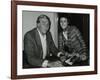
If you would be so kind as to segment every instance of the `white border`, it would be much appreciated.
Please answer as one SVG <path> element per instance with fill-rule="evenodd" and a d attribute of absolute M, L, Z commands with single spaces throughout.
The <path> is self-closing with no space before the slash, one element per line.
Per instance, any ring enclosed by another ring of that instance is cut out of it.
<path fill-rule="evenodd" d="M 70 72 L 77 72 L 90 71 L 94 71 L 94 9 L 88 9 L 72 8 L 67 8 L 53 7 L 49 7 L 41 6 L 43 7 L 39 6 L 30 6 L 22 5 L 18 5 L 17 8 L 17 75 L 22 75 L 37 74 L 42 74 L 51 73 L 55 73 Z M 50 68 L 43 68 L 39 69 L 41 68 L 35 69 L 22 69 L 22 10 L 33 11 L 39 11 L 54 12 L 59 12 L 74 13 L 81 13 L 88 14 L 86 13 L 90 14 L 90 66 L 73 67 L 66 67 Z"/>

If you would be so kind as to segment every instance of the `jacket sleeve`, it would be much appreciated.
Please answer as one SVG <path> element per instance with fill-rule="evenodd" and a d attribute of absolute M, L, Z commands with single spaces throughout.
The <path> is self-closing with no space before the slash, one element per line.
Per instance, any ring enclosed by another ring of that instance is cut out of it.
<path fill-rule="evenodd" d="M 79 30 L 75 27 L 74 26 L 73 31 L 75 35 L 74 37 L 73 35 L 72 44 L 74 48 L 74 52 L 78 53 L 80 56 L 80 60 L 81 58 L 81 56 L 85 56 L 87 60 L 88 58 L 88 54 L 86 46 L 81 34 Z"/>
<path fill-rule="evenodd" d="M 47 37 L 49 38 L 49 49 L 50 53 L 51 53 L 56 56 L 57 56 L 59 51 L 55 45 L 54 41 L 53 41 L 51 33 L 49 32 Z"/>
<path fill-rule="evenodd" d="M 76 33 L 76 37 L 78 42 L 79 40 L 80 48 L 77 49 L 79 49 L 79 53 L 82 54 L 87 52 L 85 43 L 79 30 L 77 28 Z"/>
<path fill-rule="evenodd" d="M 28 63 L 32 66 L 41 66 L 43 61 L 39 59 L 38 60 L 38 56 L 37 58 L 35 54 L 36 54 L 36 50 L 35 47 L 36 49 L 36 44 L 34 39 L 33 39 L 29 33 L 27 33 L 24 38 L 24 51 L 26 54 Z"/>

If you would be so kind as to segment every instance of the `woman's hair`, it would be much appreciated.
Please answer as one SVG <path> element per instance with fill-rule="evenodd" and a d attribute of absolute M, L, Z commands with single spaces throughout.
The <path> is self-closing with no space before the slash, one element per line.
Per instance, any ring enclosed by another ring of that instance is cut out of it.
<path fill-rule="evenodd" d="M 60 32 L 61 32 L 64 30 L 61 28 L 60 21 L 61 18 L 66 18 L 68 22 L 68 25 L 70 25 L 70 19 L 69 15 L 65 14 L 63 14 L 63 13 L 58 16 L 59 17 L 58 22 L 58 27 Z"/>
<path fill-rule="evenodd" d="M 61 18 L 66 18 L 69 24 L 70 24 L 70 20 L 69 16 L 65 15 L 67 16 L 60 16 L 59 18 L 59 23 Z"/>

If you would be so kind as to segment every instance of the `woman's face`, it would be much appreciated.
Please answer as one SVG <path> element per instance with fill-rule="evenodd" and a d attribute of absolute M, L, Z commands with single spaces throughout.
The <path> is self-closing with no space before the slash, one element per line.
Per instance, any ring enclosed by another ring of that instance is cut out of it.
<path fill-rule="evenodd" d="M 61 17 L 60 20 L 60 24 L 62 29 L 66 29 L 68 25 L 68 19 L 64 17 Z"/>

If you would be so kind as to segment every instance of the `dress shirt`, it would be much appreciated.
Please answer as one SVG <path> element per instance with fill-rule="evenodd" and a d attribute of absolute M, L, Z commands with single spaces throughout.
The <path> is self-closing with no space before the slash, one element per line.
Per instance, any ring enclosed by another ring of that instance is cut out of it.
<path fill-rule="evenodd" d="M 46 37 L 46 33 L 45 35 L 41 34 L 39 30 L 38 30 L 40 37 L 41 42 L 43 51 L 43 59 L 45 59 L 47 52 L 47 46 Z"/>

